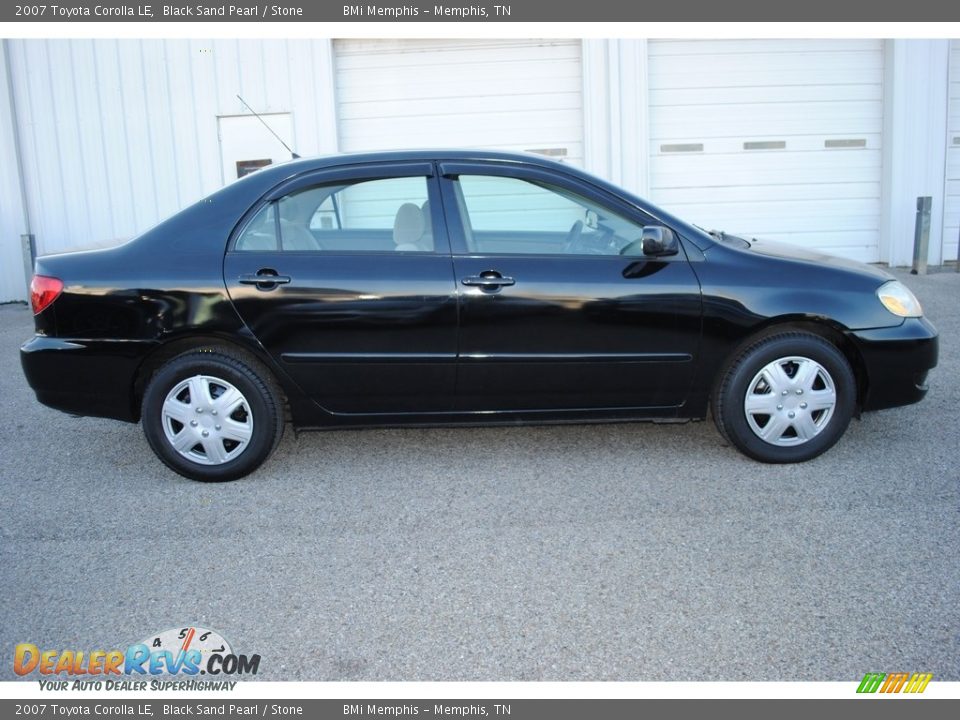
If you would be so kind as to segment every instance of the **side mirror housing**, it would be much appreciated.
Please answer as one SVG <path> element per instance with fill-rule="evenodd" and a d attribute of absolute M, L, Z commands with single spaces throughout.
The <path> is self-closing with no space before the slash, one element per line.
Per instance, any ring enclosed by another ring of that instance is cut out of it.
<path fill-rule="evenodd" d="M 677 236 L 671 229 L 661 226 L 644 226 L 642 233 L 642 249 L 645 256 L 659 257 L 677 254 L 679 251 L 679 242 Z"/>

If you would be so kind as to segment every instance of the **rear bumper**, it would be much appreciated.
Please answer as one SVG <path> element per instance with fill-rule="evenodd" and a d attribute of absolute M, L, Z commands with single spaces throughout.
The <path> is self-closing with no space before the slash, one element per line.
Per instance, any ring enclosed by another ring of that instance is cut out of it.
<path fill-rule="evenodd" d="M 927 374 L 938 362 L 938 332 L 930 322 L 921 317 L 907 319 L 897 327 L 855 331 L 850 334 L 864 362 L 867 380 L 862 406 L 862 410 L 875 410 L 911 404 L 919 401 L 928 393 Z"/>
<path fill-rule="evenodd" d="M 21 346 L 21 362 L 24 373 L 39 402 L 52 408 L 76 415 L 104 417 L 133 422 L 139 420 L 139 410 L 134 400 L 134 379 L 141 360 L 152 344 L 144 342 L 128 342 L 72 340 L 36 336 Z"/>

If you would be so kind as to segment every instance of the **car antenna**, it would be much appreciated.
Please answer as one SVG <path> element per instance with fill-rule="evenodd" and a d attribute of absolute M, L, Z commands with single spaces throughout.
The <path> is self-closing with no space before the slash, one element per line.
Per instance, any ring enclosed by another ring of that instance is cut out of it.
<path fill-rule="evenodd" d="M 236 96 L 240 101 L 277 139 L 291 154 L 292 159 L 299 159 L 301 156 L 292 150 L 268 124 L 263 119 L 238 93 Z"/>

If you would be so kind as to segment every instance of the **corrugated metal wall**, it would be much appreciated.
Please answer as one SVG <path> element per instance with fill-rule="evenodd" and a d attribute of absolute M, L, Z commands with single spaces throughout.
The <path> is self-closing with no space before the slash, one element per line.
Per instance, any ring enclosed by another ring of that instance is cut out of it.
<path fill-rule="evenodd" d="M 956 261 L 958 257 L 958 233 L 960 233 L 960 40 L 952 40 L 950 52 L 950 75 L 948 129 L 947 139 L 943 257 L 945 261 Z"/>
<path fill-rule="evenodd" d="M 23 209 L 16 141 L 15 114 L 12 105 L 13 98 L 9 81 L 10 75 L 6 61 L 9 41 L 0 39 L 0 303 L 21 300 L 26 297 L 26 283 L 23 256 L 21 250 L 20 235 L 27 230 Z"/>
<path fill-rule="evenodd" d="M 297 149 L 302 155 L 330 151 L 335 109 L 318 102 L 318 88 L 330 77 L 329 43 L 308 41 L 180 40 L 18 40 L 9 42 L 32 228 L 40 253 L 121 243 L 222 185 L 216 116 L 249 113 L 235 96 L 239 93 L 257 112 L 292 112 Z"/>

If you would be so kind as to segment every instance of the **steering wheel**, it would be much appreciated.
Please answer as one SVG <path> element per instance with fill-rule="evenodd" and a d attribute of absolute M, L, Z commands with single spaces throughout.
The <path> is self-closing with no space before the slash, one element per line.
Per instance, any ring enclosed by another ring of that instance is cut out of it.
<path fill-rule="evenodd" d="M 566 237 L 563 250 L 564 253 L 573 253 L 579 250 L 579 242 L 582 234 L 583 226 L 583 221 L 577 220 L 572 226 Z"/>

